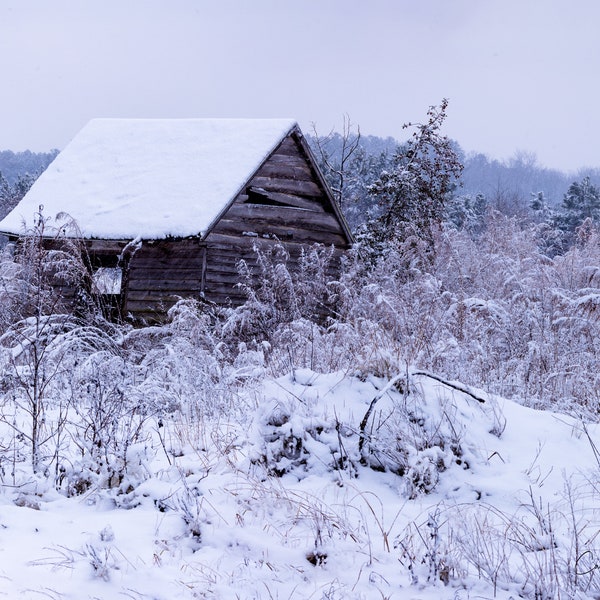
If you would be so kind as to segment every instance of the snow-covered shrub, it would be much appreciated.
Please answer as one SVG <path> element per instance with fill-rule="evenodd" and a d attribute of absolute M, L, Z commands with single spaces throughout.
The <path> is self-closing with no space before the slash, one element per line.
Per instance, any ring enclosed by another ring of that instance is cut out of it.
<path fill-rule="evenodd" d="M 307 369 L 296 369 L 291 374 L 278 380 L 279 394 L 260 403 L 251 428 L 249 457 L 252 463 L 259 465 L 269 474 L 277 476 L 292 473 L 302 479 L 306 473 L 335 472 L 352 477 L 358 476 L 360 464 L 371 469 L 393 473 L 401 477 L 405 494 L 410 498 L 433 492 L 437 487 L 442 473 L 450 469 L 466 470 L 479 458 L 479 452 L 469 441 L 467 433 L 474 420 L 485 428 L 484 435 L 488 435 L 498 420 L 498 410 L 484 404 L 468 389 L 461 390 L 423 373 L 408 372 L 388 381 L 371 377 L 368 381 L 350 379 L 360 392 L 360 400 L 346 402 L 343 407 L 331 406 L 322 396 L 322 384 L 316 385 L 324 376 Z"/>
<path fill-rule="evenodd" d="M 444 394 L 432 392 L 429 376 L 425 374 L 413 374 L 409 372 L 404 376 L 399 377 L 389 383 L 374 397 L 361 425 L 361 459 L 364 464 L 376 469 L 393 472 L 404 478 L 406 493 L 410 499 L 422 493 L 431 493 L 436 487 L 442 473 L 451 468 L 468 469 L 477 452 L 464 441 L 470 420 L 475 416 L 491 423 L 491 418 L 484 413 L 479 401 L 462 393 L 449 394 L 450 388 Z"/>
<path fill-rule="evenodd" d="M 57 475 L 59 453 L 64 444 L 63 431 L 67 418 L 69 399 L 64 392 L 65 379 L 78 355 L 94 351 L 106 343 L 106 332 L 93 321 L 93 312 L 88 312 L 78 291 L 84 290 L 87 272 L 78 240 L 65 236 L 65 228 L 55 229 L 49 228 L 42 214 L 37 214 L 34 226 L 15 243 L 5 248 L 0 259 L 0 344 L 3 375 L 6 384 L 1 397 L 2 405 L 1 420 L 13 430 L 19 443 L 25 440 L 30 449 L 31 467 L 35 473 L 48 473 L 52 462 Z"/>
<path fill-rule="evenodd" d="M 122 357 L 103 351 L 82 360 L 73 374 L 71 391 L 73 399 L 68 427 L 72 441 L 76 449 L 70 461 L 62 467 L 61 484 L 69 495 L 77 495 L 91 488 L 98 489 L 115 488 L 122 492 L 130 491 L 150 474 L 147 465 L 152 454 L 145 425 L 155 411 L 153 406 L 144 404 L 133 391 L 132 369 Z"/>
<path fill-rule="evenodd" d="M 354 474 L 358 463 L 356 451 L 357 436 L 350 424 L 340 422 L 333 418 L 317 418 L 313 411 L 314 404 L 304 405 L 291 399 L 287 402 L 272 400 L 261 405 L 254 422 L 252 437 L 254 441 L 251 456 L 252 463 L 262 466 L 268 474 L 280 477 L 287 473 L 293 473 L 301 479 L 308 473 L 339 470 Z M 303 377 L 309 372 L 301 371 L 299 376 Z"/>
<path fill-rule="evenodd" d="M 277 242 L 266 246 L 255 245 L 256 264 L 252 265 L 244 261 L 240 261 L 239 268 L 241 280 L 239 285 L 247 299 L 243 305 L 232 311 L 224 325 L 223 333 L 228 340 L 248 342 L 252 340 L 261 341 L 268 340 L 277 327 L 299 319 L 322 320 L 329 312 L 328 287 L 332 273 L 333 249 L 316 245 L 302 250 L 299 257 L 292 258 L 283 244 Z"/>
<path fill-rule="evenodd" d="M 206 312 L 202 305 L 192 299 L 186 299 L 178 302 L 169 312 L 170 322 L 155 331 L 136 368 L 139 374 L 139 382 L 134 393 L 151 402 L 157 411 L 163 414 L 179 412 L 191 420 L 201 421 L 207 418 L 216 418 L 220 416 L 240 417 L 246 407 L 239 397 L 237 390 L 251 384 L 264 375 L 264 356 L 269 344 L 261 344 L 238 342 L 235 346 L 228 337 L 227 329 L 220 320 L 220 315 Z M 144 333 L 135 333 L 138 338 Z"/>
<path fill-rule="evenodd" d="M 495 594 L 503 590 L 533 600 L 563 598 L 596 598 L 600 592 L 600 566 L 598 562 L 597 505 L 587 486 L 575 486 L 572 481 L 565 481 L 564 495 L 547 502 L 535 496 L 531 487 L 515 511 L 507 512 L 495 505 L 484 502 L 448 505 L 442 504 L 430 510 L 425 518 L 411 522 L 395 539 L 394 546 L 399 555 L 399 561 L 408 569 L 413 585 L 441 580 L 445 583 L 464 580 L 474 576 L 489 583 Z"/>
<path fill-rule="evenodd" d="M 394 549 L 399 553 L 399 562 L 409 571 L 411 585 L 423 585 L 427 583 L 434 586 L 440 582 L 447 586 L 451 581 L 458 580 L 466 572 L 461 567 L 459 557 L 453 544 L 453 538 L 447 534 L 447 516 L 441 507 L 436 507 L 428 513 L 424 521 L 410 523 L 393 542 Z"/>

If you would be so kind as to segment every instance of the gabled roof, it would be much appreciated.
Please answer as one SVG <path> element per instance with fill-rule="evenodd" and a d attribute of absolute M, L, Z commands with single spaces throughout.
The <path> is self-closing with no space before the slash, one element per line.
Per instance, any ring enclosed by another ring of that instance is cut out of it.
<path fill-rule="evenodd" d="M 0 222 L 0 232 L 22 234 L 24 224 L 29 227 L 42 204 L 44 216 L 53 219 L 60 213 L 66 213 L 76 221 L 83 237 L 113 239 L 183 237 L 204 234 L 262 163 L 297 124 L 291 119 L 93 119 L 81 130 L 40 177 L 16 208 Z"/>

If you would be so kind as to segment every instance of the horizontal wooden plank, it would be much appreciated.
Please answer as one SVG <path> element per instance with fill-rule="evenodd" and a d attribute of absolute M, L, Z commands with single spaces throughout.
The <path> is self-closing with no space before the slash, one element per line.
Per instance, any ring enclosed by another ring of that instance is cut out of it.
<path fill-rule="evenodd" d="M 337 235 L 337 232 L 318 231 L 307 229 L 297 229 L 290 225 L 276 225 L 272 223 L 264 227 L 265 231 L 260 231 L 261 227 L 259 223 L 244 223 L 227 219 L 223 219 L 215 230 L 215 234 L 223 234 L 232 237 L 238 237 L 243 243 L 247 238 L 254 240 L 252 244 L 247 246 L 247 252 L 255 254 L 254 247 L 262 248 L 267 244 L 282 243 L 290 253 L 297 246 L 319 243 L 329 244 L 322 241 L 331 234 Z M 238 252 L 231 252 L 235 256 L 240 255 L 243 249 Z M 252 237 L 246 234 L 252 229 Z M 244 232 L 239 231 L 243 226 Z"/>
<path fill-rule="evenodd" d="M 153 277 L 158 278 L 180 278 L 182 277 L 190 279 L 200 275 L 202 271 L 202 263 L 198 264 L 194 264 L 187 266 L 175 266 L 158 264 L 149 260 L 147 264 L 143 264 L 147 261 L 131 262 L 129 269 L 130 274 L 135 273 L 137 277 L 142 277 L 145 272 L 152 273 Z"/>
<path fill-rule="evenodd" d="M 247 252 L 253 252 L 253 247 L 255 244 L 261 247 L 267 247 L 272 244 L 276 243 L 276 240 L 270 240 L 258 237 L 242 236 L 215 231 L 207 237 L 207 244 L 209 253 L 215 250 L 224 250 L 231 253 L 233 256 Z M 308 243 L 296 240 L 285 241 L 285 246 L 288 252 L 301 252 L 303 248 L 319 242 Z M 341 250 L 346 249 L 348 246 L 344 238 L 344 244 L 338 245 Z M 323 244 L 327 246 L 331 244 Z"/>
<path fill-rule="evenodd" d="M 158 294 L 154 291 L 150 291 L 144 292 L 140 291 L 136 291 L 127 294 L 126 306 L 127 310 L 133 310 L 131 306 L 157 306 L 165 304 L 171 305 L 177 302 L 181 298 L 189 298 L 199 296 L 199 293 L 194 293 L 166 294 L 162 295 Z"/>
<path fill-rule="evenodd" d="M 138 269 L 137 271 L 129 272 L 129 282 L 140 281 L 148 282 L 149 284 L 162 282 L 166 283 L 174 284 L 183 282 L 189 284 L 199 281 L 202 275 L 202 271 L 199 270 L 182 272 L 178 271 L 166 271 L 162 270 L 158 271 L 154 271 L 151 269 Z"/>
<path fill-rule="evenodd" d="M 236 273 L 214 272 L 207 275 L 205 281 L 205 288 L 209 288 L 216 283 L 226 284 L 233 288 L 237 284 L 242 282 L 244 278 Z"/>
<path fill-rule="evenodd" d="M 170 308 L 176 304 L 177 300 L 174 300 L 169 302 L 158 302 L 154 303 L 150 302 L 144 302 L 134 301 L 128 302 L 124 312 L 125 314 L 132 313 L 137 317 L 141 317 L 146 318 L 153 315 L 156 318 L 161 318 L 160 315 L 164 315 L 168 310 Z"/>
<path fill-rule="evenodd" d="M 295 141 L 292 136 L 288 136 L 281 143 L 273 154 L 282 155 L 300 155 L 300 149 L 298 145 Z"/>
<path fill-rule="evenodd" d="M 199 292 L 199 286 L 188 286 L 183 284 L 178 287 L 177 288 L 157 285 L 153 287 L 148 286 L 144 287 L 142 283 L 133 288 L 128 286 L 127 286 L 126 291 L 127 297 L 134 297 L 139 298 L 154 297 L 158 298 L 167 297 L 172 297 L 180 295 L 187 295 L 194 294 Z"/>
<path fill-rule="evenodd" d="M 124 241 L 104 240 L 85 240 L 85 247 L 88 253 L 93 254 L 112 254 L 119 255 L 128 243 Z"/>
<path fill-rule="evenodd" d="M 200 245 L 198 244 L 191 246 L 185 245 L 179 246 L 143 246 L 135 253 L 134 258 L 139 257 L 153 257 L 159 259 L 167 258 L 172 259 L 200 256 L 202 251 Z"/>
<path fill-rule="evenodd" d="M 270 233 L 273 226 L 280 227 L 286 227 L 291 229 L 338 232 L 344 234 L 338 219 L 331 213 L 319 212 L 299 208 L 284 206 L 274 206 L 255 204 L 240 204 L 234 203 L 219 222 L 215 229 L 221 226 L 223 221 L 240 222 L 238 230 L 243 231 L 247 229 L 261 233 Z"/>
<path fill-rule="evenodd" d="M 277 151 L 269 157 L 264 164 L 276 165 L 293 168 L 297 167 L 300 168 L 311 168 L 305 156 L 296 148 L 295 152 L 292 148 L 292 152 L 285 153 Z"/>
<path fill-rule="evenodd" d="M 238 306 L 244 303 L 247 299 L 247 297 L 239 291 L 226 289 L 219 289 L 215 288 L 210 290 L 208 288 L 205 292 L 205 298 L 210 301 L 219 304 L 230 304 L 234 306 Z"/>
<path fill-rule="evenodd" d="M 314 179 L 314 175 L 308 164 L 297 161 L 297 164 L 286 164 L 282 162 L 272 162 L 268 161 L 263 164 L 257 172 L 256 176 L 260 177 L 277 178 L 297 180 L 311 181 Z"/>
<path fill-rule="evenodd" d="M 298 229 L 288 226 L 281 226 L 269 225 L 268 230 L 269 234 L 275 236 L 284 243 L 292 240 L 297 243 L 306 244 L 320 243 L 327 245 L 343 246 L 345 243 L 345 237 L 339 233 L 326 231 L 318 231 L 302 229 Z M 237 221 L 230 221 L 223 219 L 215 229 L 215 233 L 224 234 L 234 234 L 239 231 L 240 223 Z"/>
<path fill-rule="evenodd" d="M 131 292 L 133 290 L 142 290 L 151 289 L 175 293 L 179 290 L 199 290 L 201 283 L 200 278 L 196 278 L 193 280 L 180 280 L 176 279 L 166 280 L 164 279 L 156 280 L 145 278 L 138 278 L 136 279 L 130 278 L 127 285 L 127 289 Z"/>
<path fill-rule="evenodd" d="M 255 194 L 247 195 L 241 195 L 236 199 L 235 203 L 240 204 L 281 205 L 304 209 L 316 212 L 326 212 L 322 198 L 306 198 L 296 195 L 277 192 L 267 191 L 262 188 L 250 188 L 250 191 L 255 191 Z"/>
<path fill-rule="evenodd" d="M 238 265 L 240 260 L 224 262 L 219 260 L 218 257 L 213 257 L 207 267 L 205 276 L 208 277 L 215 273 L 224 273 L 234 275 L 239 273 Z M 256 266 L 256 260 L 248 259 L 245 260 L 246 264 L 252 267 Z"/>
<path fill-rule="evenodd" d="M 148 272 L 154 278 L 158 279 L 162 277 L 170 278 L 179 277 L 190 279 L 196 277 L 200 277 L 202 270 L 202 265 L 198 264 L 187 267 L 180 266 L 171 268 L 170 264 L 158 264 L 154 261 L 141 261 L 130 264 L 129 272 L 130 276 L 143 277 L 143 273 Z"/>
<path fill-rule="evenodd" d="M 203 256 L 195 255 L 190 255 L 186 258 L 185 256 L 173 257 L 161 257 L 146 255 L 137 255 L 129 262 L 129 266 L 134 268 L 143 263 L 156 269 L 168 271 L 174 270 L 183 272 L 201 268 L 203 260 Z"/>
<path fill-rule="evenodd" d="M 267 177 L 255 176 L 250 180 L 250 185 L 263 188 L 270 191 L 292 194 L 297 194 L 308 197 L 323 197 L 324 193 L 320 186 L 313 181 L 285 179 L 276 177 Z"/>

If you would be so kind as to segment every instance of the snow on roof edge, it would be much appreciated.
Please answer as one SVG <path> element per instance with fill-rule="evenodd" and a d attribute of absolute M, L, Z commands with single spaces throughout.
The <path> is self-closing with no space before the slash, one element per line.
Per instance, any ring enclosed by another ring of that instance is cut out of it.
<path fill-rule="evenodd" d="M 91 239 L 156 239 L 205 235 L 230 204 L 249 179 L 283 139 L 299 126 L 294 119 L 106 119 L 93 119 L 78 133 L 34 184 L 26 196 L 0 223 L 0 232 L 10 235 L 21 235 L 31 226 L 39 205 L 43 205 L 52 225 L 61 226 L 55 218 L 59 213 L 68 214 L 78 223 L 82 236 Z"/>

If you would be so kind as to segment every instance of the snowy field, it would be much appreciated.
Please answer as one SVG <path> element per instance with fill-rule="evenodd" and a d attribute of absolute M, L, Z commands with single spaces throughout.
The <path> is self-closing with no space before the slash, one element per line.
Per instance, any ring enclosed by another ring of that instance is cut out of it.
<path fill-rule="evenodd" d="M 150 418 L 144 422 L 143 442 L 128 448 L 128 485 L 113 489 L 96 484 L 77 496 L 59 492 L 44 477 L 21 480 L 4 456 L 0 516 L 0 597 L 12 598 L 91 599 L 96 598 L 169 599 L 176 598 L 305 599 L 376 599 L 599 598 L 600 429 L 575 418 L 531 409 L 448 382 L 437 381 L 425 373 L 407 373 L 395 382 L 372 377 L 363 379 L 344 373 L 319 374 L 308 370 L 296 370 L 286 376 L 243 389 L 227 423 L 222 416 Z"/>

